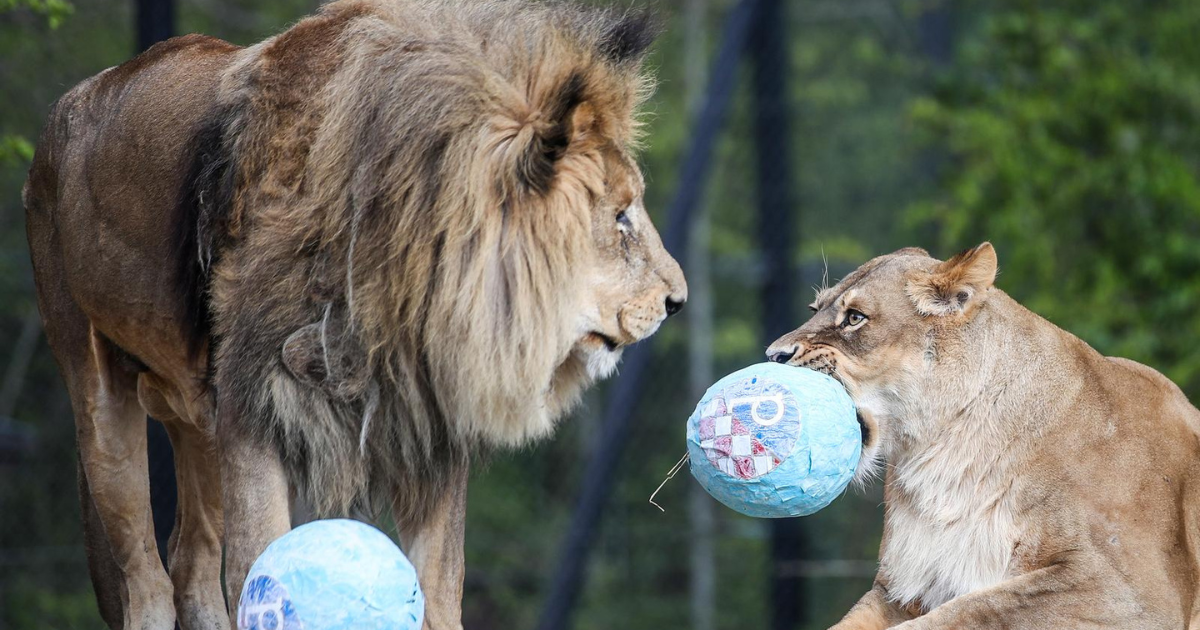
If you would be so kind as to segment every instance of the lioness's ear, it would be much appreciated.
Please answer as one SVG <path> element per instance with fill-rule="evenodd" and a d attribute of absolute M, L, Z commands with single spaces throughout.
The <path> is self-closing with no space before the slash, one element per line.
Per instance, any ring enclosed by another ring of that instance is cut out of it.
<path fill-rule="evenodd" d="M 990 243 L 985 242 L 975 248 L 964 251 L 950 259 L 937 265 L 932 271 L 919 274 L 909 280 L 906 291 L 922 315 L 946 316 L 965 313 L 974 306 L 981 303 L 988 290 L 993 284 L 997 272 L 998 262 L 994 248 Z"/>
<path fill-rule="evenodd" d="M 929 253 L 925 249 L 918 247 L 907 247 L 896 251 L 891 255 L 896 256 L 913 256 L 930 257 Z"/>

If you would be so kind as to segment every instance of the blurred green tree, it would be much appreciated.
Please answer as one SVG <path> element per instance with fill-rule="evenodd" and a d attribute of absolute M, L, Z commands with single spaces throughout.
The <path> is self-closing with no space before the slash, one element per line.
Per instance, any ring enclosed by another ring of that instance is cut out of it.
<path fill-rule="evenodd" d="M 904 245 L 927 245 L 940 256 L 990 238 L 1001 251 L 1001 288 L 1108 353 L 1127 355 L 1162 369 L 1194 395 L 1200 394 L 1200 358 L 1189 351 L 1200 335 L 1200 155 L 1200 6 L 1195 0 L 1120 1 L 942 0 L 868 1 L 807 0 L 789 4 L 790 57 L 778 61 L 791 78 L 798 225 L 795 252 L 800 269 L 792 299 L 806 305 L 828 259 L 832 279 L 870 257 Z M 658 498 L 668 513 L 658 513 L 645 500 L 683 450 L 682 416 L 694 402 L 680 360 L 688 343 L 686 326 L 674 321 L 655 337 L 654 388 L 639 407 L 616 494 L 608 507 L 576 621 L 576 629 L 678 627 L 688 618 L 687 560 L 690 548 L 685 474 L 666 486 Z M 32 303 L 19 192 L 47 106 L 75 82 L 128 57 L 133 47 L 131 2 L 73 0 L 74 17 L 63 0 L 0 0 L 0 287 L 0 339 L 15 339 Z M 553 439 L 516 453 L 500 453 L 474 471 L 469 513 L 466 626 L 476 630 L 533 625 L 595 434 L 606 391 L 601 386 Z M 0 576 L 0 627 L 94 627 L 99 624 L 86 580 L 75 492 L 73 426 L 53 359 L 41 345 L 14 416 L 38 429 L 37 451 L 11 475 L 0 475 L 0 502 L 12 517 L 0 520 L 0 552 L 37 547 L 39 554 L 9 557 L 10 577 Z M 724 133 L 705 198 L 711 215 L 714 371 L 719 374 L 761 359 L 765 341 L 757 326 L 759 268 L 753 227 L 755 191 L 752 104 L 742 88 Z M 659 214 L 670 202 L 688 134 L 682 1 L 662 0 L 667 29 L 652 57 L 661 85 L 649 104 L 647 148 L 641 158 L 647 177 L 647 207 Z M 762 523 L 719 508 L 716 514 L 717 628 L 765 626 L 768 559 Z M 205 32 L 247 45 L 277 31 L 317 6 L 319 0 L 194 0 L 180 4 L 181 32 Z M 850 495 L 810 519 L 815 559 L 872 559 L 878 550 L 879 495 L 876 487 L 864 495 Z M 811 628 L 827 627 L 871 584 L 869 576 L 810 579 Z M 918 22 L 930 8 L 952 11 L 958 44 L 931 85 Z M 714 34 L 734 0 L 712 0 L 708 28 Z M 936 188 L 927 175 L 939 166 Z"/>
<path fill-rule="evenodd" d="M 911 111 L 927 142 L 948 154 L 938 191 L 907 209 L 908 224 L 948 249 L 962 249 L 988 238 L 997 245 L 1002 273 L 998 284 L 1037 313 L 1074 332 L 1104 353 L 1129 357 L 1160 369 L 1195 397 L 1200 388 L 1200 252 L 1200 37 L 1200 5 L 1192 0 L 1163 0 L 1136 6 L 1120 0 L 1043 3 L 1015 0 L 977 4 L 981 15 L 971 33 L 962 35 L 954 62 L 931 95 L 916 99 Z"/>
<path fill-rule="evenodd" d="M 57 28 L 67 16 L 73 12 L 73 6 L 64 0 L 0 0 L 0 13 L 15 10 L 19 8 L 26 8 L 45 16 L 51 28 Z"/>
<path fill-rule="evenodd" d="M 0 0 L 0 14 L 24 8 L 44 16 L 51 28 L 57 28 L 65 17 L 73 11 L 73 6 L 63 0 Z M 27 139 L 19 135 L 0 129 L 0 166 L 12 166 L 32 161 L 34 150 L 32 143 Z"/>

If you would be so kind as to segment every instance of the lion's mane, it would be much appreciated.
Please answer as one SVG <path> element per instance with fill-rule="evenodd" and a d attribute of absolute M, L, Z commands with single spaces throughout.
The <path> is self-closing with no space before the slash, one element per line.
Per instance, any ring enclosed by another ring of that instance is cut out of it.
<path fill-rule="evenodd" d="M 527 2 L 348 1 L 336 2 L 277 37 L 247 49 L 225 77 L 207 129 L 197 137 L 193 182 L 182 202 L 191 230 L 180 235 L 182 246 L 194 248 L 180 272 L 191 291 L 192 338 L 211 340 L 213 378 L 221 423 L 279 448 L 291 476 L 323 514 L 397 502 L 401 519 L 415 522 L 476 445 L 515 445 L 547 433 L 587 383 L 586 371 L 571 354 L 582 288 L 578 280 L 590 257 L 590 206 L 606 187 L 602 153 L 607 145 L 635 142 L 635 110 L 647 89 L 639 64 L 653 34 L 645 17 Z M 196 304 L 208 304 L 212 325 L 207 322 Z"/>

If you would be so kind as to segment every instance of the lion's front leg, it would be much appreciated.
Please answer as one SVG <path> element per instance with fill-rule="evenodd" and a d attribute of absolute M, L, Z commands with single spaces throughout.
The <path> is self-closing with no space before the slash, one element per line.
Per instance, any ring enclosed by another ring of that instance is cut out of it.
<path fill-rule="evenodd" d="M 259 444 L 237 425 L 236 419 L 223 415 L 218 430 L 226 549 L 225 560 L 225 578 L 227 599 L 233 628 L 237 628 L 237 610 L 244 581 L 253 563 L 272 541 L 290 531 L 289 489 L 286 474 L 275 445 Z"/>
<path fill-rule="evenodd" d="M 830 630 L 883 630 L 894 627 L 913 617 L 889 601 L 883 589 L 877 584 L 874 588 L 866 593 L 837 625 Z"/>
<path fill-rule="evenodd" d="M 991 587 L 970 593 L 951 600 L 916 619 L 897 626 L 896 630 L 954 630 L 968 628 L 975 630 L 1048 630 L 1062 628 L 1104 630 L 1129 629 L 1151 629 L 1181 627 L 1154 615 L 1137 601 L 1132 591 L 1121 577 L 1100 567 L 1082 568 L 1064 563 L 1047 567 L 1010 579 Z"/>
<path fill-rule="evenodd" d="M 424 629 L 429 630 L 462 630 L 461 615 L 464 572 L 464 541 L 468 466 L 463 462 L 453 474 L 446 488 L 446 493 L 419 526 L 400 529 L 404 551 L 415 566 L 426 603 Z"/>

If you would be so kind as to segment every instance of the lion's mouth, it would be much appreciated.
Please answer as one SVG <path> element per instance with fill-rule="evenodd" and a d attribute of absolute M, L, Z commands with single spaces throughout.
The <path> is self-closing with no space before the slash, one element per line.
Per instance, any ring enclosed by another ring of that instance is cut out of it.
<path fill-rule="evenodd" d="M 596 380 L 605 378 L 613 373 L 620 359 L 624 344 L 620 343 L 616 338 L 598 331 L 592 331 L 585 334 L 577 341 L 573 352 L 583 363 L 590 378 Z"/>
<path fill-rule="evenodd" d="M 599 342 L 604 348 L 610 352 L 615 352 L 622 346 L 619 342 L 610 336 L 598 331 L 590 331 L 584 338 Z"/>

